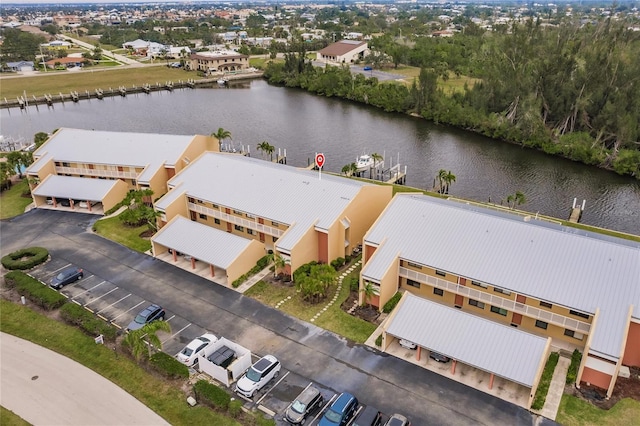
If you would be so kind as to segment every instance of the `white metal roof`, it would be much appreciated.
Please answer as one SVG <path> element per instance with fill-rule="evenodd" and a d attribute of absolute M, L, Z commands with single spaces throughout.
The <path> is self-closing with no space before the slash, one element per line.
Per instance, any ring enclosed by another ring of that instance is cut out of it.
<path fill-rule="evenodd" d="M 49 175 L 32 193 L 37 196 L 54 197 L 60 199 L 71 199 L 85 201 L 97 201 L 102 202 L 103 198 L 109 193 L 118 182 L 117 180 L 95 179 L 53 175 Z"/>
<path fill-rule="evenodd" d="M 437 352 L 464 363 L 531 388 L 535 381 L 538 368 L 546 351 L 547 339 L 486 319 L 406 293 L 401 303 L 396 307 L 397 311 L 387 328 L 387 333 L 402 339 L 408 340 L 430 350 Z"/>
<path fill-rule="evenodd" d="M 116 132 L 62 128 L 34 153 L 35 158 L 42 157 L 28 168 L 26 173 L 37 172 L 42 165 L 50 159 L 62 162 L 73 162 L 141 167 L 147 167 L 139 176 L 138 180 L 145 182 L 164 164 L 173 166 L 180 160 L 180 156 L 194 139 L 194 135 L 173 135 L 146 133 Z"/>
<path fill-rule="evenodd" d="M 633 317 L 640 318 L 640 244 L 581 230 L 530 219 L 526 221 L 520 216 L 454 201 L 443 200 L 421 195 L 397 194 L 378 221 L 365 237 L 366 241 L 380 246 L 361 272 L 364 278 L 379 281 L 397 253 L 403 259 L 454 273 L 461 276 L 592 314 L 599 308 L 600 312 L 591 343 L 593 350 L 615 359 L 619 357 L 629 306 L 634 305 Z"/>
<path fill-rule="evenodd" d="M 201 156 L 168 182 L 170 186 L 177 186 L 189 196 L 207 201 L 288 225 L 295 224 L 278 243 L 278 247 L 287 250 L 291 250 L 301 234 L 313 226 L 326 231 L 336 220 L 340 220 L 344 210 L 359 192 L 361 188 L 370 184 L 325 174 L 319 179 L 318 172 L 298 169 L 288 166 L 234 154 L 214 153 L 208 152 Z M 160 209 L 165 209 L 170 203 L 171 198 L 166 196 L 157 201 L 156 206 Z"/>
<path fill-rule="evenodd" d="M 152 241 L 191 256 L 197 259 L 221 268 L 226 269 L 243 253 L 253 240 L 243 238 L 190 220 L 179 215 L 175 220 L 163 227 L 157 234 L 152 237 Z"/>

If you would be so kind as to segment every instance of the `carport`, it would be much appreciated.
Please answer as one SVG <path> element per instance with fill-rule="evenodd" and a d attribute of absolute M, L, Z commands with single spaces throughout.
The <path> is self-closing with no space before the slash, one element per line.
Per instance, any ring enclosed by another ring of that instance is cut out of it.
<path fill-rule="evenodd" d="M 32 193 L 36 207 L 41 208 L 60 208 L 61 203 L 68 204 L 68 208 L 72 210 L 82 210 L 97 214 L 102 214 L 113 207 L 126 196 L 128 189 L 127 184 L 120 180 L 111 180 L 52 175 L 45 179 L 34 189 Z"/>
<path fill-rule="evenodd" d="M 489 376 L 487 388 L 491 391 L 496 377 L 529 389 L 527 408 L 531 405 L 545 364 L 550 351 L 551 339 L 533 335 L 503 324 L 436 303 L 426 299 L 405 292 L 397 307 L 387 320 L 383 328 L 383 347 L 386 351 L 396 339 L 406 339 L 418 345 L 415 355 L 417 361 L 421 359 L 423 349 L 434 351 L 452 359 L 450 373 L 455 376 L 458 363 L 480 370 Z"/>
<path fill-rule="evenodd" d="M 151 238 L 154 257 L 189 270 L 203 276 L 207 275 L 222 284 L 228 285 L 252 268 L 260 258 L 265 255 L 265 246 L 257 240 L 248 239 L 187 219 L 181 216 L 177 216 Z"/>

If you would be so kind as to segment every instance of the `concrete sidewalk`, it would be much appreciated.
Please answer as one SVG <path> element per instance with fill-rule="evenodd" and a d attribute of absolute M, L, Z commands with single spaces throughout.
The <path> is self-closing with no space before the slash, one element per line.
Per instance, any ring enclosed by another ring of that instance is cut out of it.
<path fill-rule="evenodd" d="M 52 351 L 17 337 L 0 332 L 0 404 L 33 425 L 169 425 L 166 421 L 135 398 L 113 383 L 93 371 L 74 361 Z"/>
<path fill-rule="evenodd" d="M 552 380 L 550 384 L 543 408 L 539 412 L 539 414 L 551 420 L 555 420 L 559 407 L 562 396 L 564 392 L 567 374 L 572 359 L 563 356 L 561 351 L 561 353 L 553 373 Z"/>

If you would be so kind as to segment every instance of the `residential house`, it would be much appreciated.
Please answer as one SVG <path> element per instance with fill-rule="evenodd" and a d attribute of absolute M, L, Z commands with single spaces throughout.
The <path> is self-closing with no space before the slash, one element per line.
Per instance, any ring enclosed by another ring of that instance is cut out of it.
<path fill-rule="evenodd" d="M 321 61 L 337 63 L 353 63 L 364 58 L 368 52 L 367 43 L 363 41 L 349 40 L 342 40 L 332 44 L 317 52 L 317 60 Z"/>

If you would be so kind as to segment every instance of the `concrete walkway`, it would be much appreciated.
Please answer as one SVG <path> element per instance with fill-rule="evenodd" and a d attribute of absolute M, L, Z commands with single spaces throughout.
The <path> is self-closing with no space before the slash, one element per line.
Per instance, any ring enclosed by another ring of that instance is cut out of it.
<path fill-rule="evenodd" d="M 559 407 L 562 396 L 564 391 L 568 369 L 571 362 L 569 358 L 562 356 L 562 351 L 558 361 L 558 362 L 555 368 L 544 405 L 539 414 L 551 420 L 555 420 Z"/>
<path fill-rule="evenodd" d="M 33 425 L 169 425 L 166 421 L 135 398 L 113 383 L 93 371 L 70 359 L 33 343 L 5 333 L 0 333 L 0 404 Z"/>
<path fill-rule="evenodd" d="M 243 293 L 260 281 L 267 275 L 272 272 L 270 270 L 271 264 L 266 267 L 266 268 L 254 275 L 249 278 L 242 284 L 235 289 L 237 291 L 240 293 Z"/>

